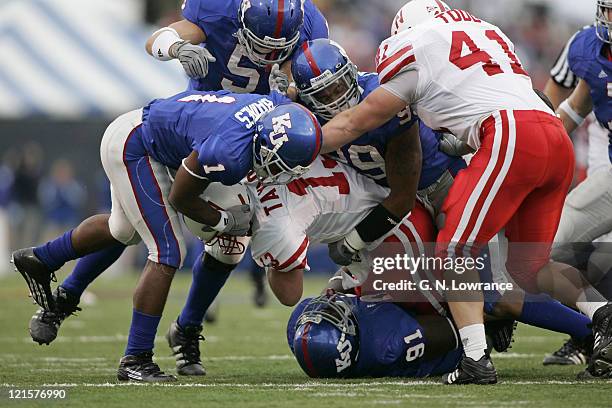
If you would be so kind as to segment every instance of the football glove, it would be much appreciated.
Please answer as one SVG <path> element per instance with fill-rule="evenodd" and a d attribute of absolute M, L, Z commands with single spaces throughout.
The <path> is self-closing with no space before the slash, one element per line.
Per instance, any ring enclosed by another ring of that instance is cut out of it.
<path fill-rule="evenodd" d="M 223 225 L 219 228 L 214 228 L 223 234 L 235 236 L 246 236 L 250 230 L 252 217 L 249 204 L 245 204 L 243 205 L 239 205 L 227 208 L 222 214 Z"/>
<path fill-rule="evenodd" d="M 354 262 L 359 262 L 360 260 L 358 252 L 366 246 L 366 244 L 361 238 L 356 230 L 354 230 L 341 240 L 328 244 L 328 250 L 330 258 L 338 265 L 347 266 Z"/>
<path fill-rule="evenodd" d="M 283 95 L 287 94 L 290 84 L 288 75 L 281 70 L 279 64 L 274 64 L 271 70 L 269 78 L 269 85 L 270 91 L 277 91 Z"/>
<path fill-rule="evenodd" d="M 216 58 L 205 48 L 198 45 L 191 44 L 190 42 L 184 40 L 174 43 L 170 48 L 169 55 L 179 60 L 188 76 L 194 79 L 204 78 L 208 74 L 209 68 L 209 63 L 215 62 Z"/>
<path fill-rule="evenodd" d="M 473 152 L 473 149 L 466 143 L 462 141 L 453 135 L 445 132 L 439 142 L 439 150 L 445 153 L 450 156 L 457 157 L 462 157 L 462 156 Z"/>

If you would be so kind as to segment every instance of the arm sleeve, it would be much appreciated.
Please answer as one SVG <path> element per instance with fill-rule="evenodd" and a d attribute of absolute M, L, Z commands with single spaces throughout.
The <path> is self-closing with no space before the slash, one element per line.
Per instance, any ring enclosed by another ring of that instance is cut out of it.
<path fill-rule="evenodd" d="M 417 70 L 407 70 L 399 73 L 381 85 L 384 89 L 403 100 L 409 105 L 417 99 L 416 91 L 417 89 L 419 76 Z"/>
<path fill-rule="evenodd" d="M 322 38 L 329 39 L 329 29 L 327 21 L 321 12 L 311 0 L 307 0 L 305 3 L 305 14 L 304 19 L 305 31 L 307 40 L 312 40 Z"/>
<path fill-rule="evenodd" d="M 559 85 L 567 89 L 572 89 L 576 87 L 578 83 L 578 79 L 571 69 L 568 58 L 569 52 L 572 42 L 578 33 L 575 33 L 568 41 L 558 57 L 550 72 L 550 75 L 553 81 Z"/>

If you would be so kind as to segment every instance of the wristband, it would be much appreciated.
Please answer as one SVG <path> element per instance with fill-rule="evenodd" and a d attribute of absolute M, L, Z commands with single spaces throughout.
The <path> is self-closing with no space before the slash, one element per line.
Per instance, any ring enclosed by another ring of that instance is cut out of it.
<path fill-rule="evenodd" d="M 364 248 L 368 243 L 364 242 L 357 230 L 353 229 L 345 238 L 344 241 L 345 243 L 353 253 L 357 252 Z"/>
<path fill-rule="evenodd" d="M 228 215 L 226 211 L 221 210 L 220 213 L 220 219 L 218 223 L 214 226 L 212 226 L 212 229 L 219 232 L 224 232 L 224 231 L 228 224 L 229 220 L 229 219 Z"/>
<path fill-rule="evenodd" d="M 567 99 L 561 103 L 558 108 L 560 110 L 566 113 L 570 118 L 573 121 L 579 126 L 583 123 L 585 119 L 572 109 L 572 108 L 569 104 L 568 100 Z"/>
<path fill-rule="evenodd" d="M 181 39 L 177 31 L 169 27 L 164 27 L 154 33 L 153 35 L 158 34 L 154 41 L 152 45 L 152 56 L 157 59 L 162 61 L 166 61 L 176 58 L 170 55 L 170 47 Z"/>
<path fill-rule="evenodd" d="M 357 225 L 355 229 L 358 233 L 361 239 L 366 242 L 374 242 L 388 233 L 401 221 L 381 204 L 379 204 Z"/>

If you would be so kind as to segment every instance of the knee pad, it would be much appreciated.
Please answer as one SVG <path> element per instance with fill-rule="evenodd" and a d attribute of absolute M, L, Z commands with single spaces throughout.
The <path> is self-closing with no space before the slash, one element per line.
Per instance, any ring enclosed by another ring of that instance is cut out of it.
<path fill-rule="evenodd" d="M 135 229 L 128 220 L 123 217 L 119 216 L 115 213 L 111 213 L 108 223 L 110 232 L 114 239 L 127 246 L 138 244 L 141 240 L 141 238 Z"/>

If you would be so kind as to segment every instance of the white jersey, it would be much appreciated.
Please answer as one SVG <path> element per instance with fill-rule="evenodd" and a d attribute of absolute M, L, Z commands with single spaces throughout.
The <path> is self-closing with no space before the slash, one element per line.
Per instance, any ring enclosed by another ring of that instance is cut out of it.
<path fill-rule="evenodd" d="M 308 269 L 306 255 L 309 244 L 317 242 L 328 243 L 336 241 L 345 236 L 361 222 L 372 208 L 379 204 L 389 193 L 388 189 L 378 185 L 370 179 L 359 174 L 353 169 L 330 158 L 320 157 L 314 161 L 310 170 L 301 178 L 287 185 L 263 186 L 256 182 L 247 183 L 247 190 L 254 207 L 253 236 L 251 242 L 251 250 L 253 258 L 260 266 L 270 266 L 280 271 L 289 271 L 302 268 Z"/>
<path fill-rule="evenodd" d="M 493 113 L 502 110 L 538 110 L 554 114 L 534 92 L 531 80 L 514 52 L 514 45 L 498 27 L 481 20 L 462 10 L 449 10 L 424 23 L 389 38 L 380 45 L 376 61 L 381 84 L 388 90 L 399 96 L 415 108 L 421 120 L 430 128 L 451 132 L 474 148 L 478 148 L 480 144 L 479 128 L 482 122 Z M 419 73 L 415 89 L 406 90 L 406 84 L 401 82 L 402 76 L 415 75 L 413 71 Z"/>

